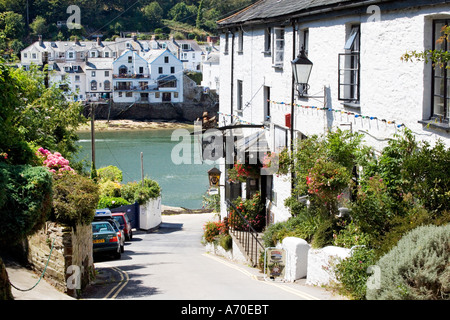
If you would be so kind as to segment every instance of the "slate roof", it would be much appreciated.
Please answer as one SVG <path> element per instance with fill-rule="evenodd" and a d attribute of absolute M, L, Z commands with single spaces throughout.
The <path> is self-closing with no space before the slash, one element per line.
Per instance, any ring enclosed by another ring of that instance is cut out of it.
<path fill-rule="evenodd" d="M 339 10 L 361 8 L 365 9 L 370 5 L 377 4 L 390 3 L 396 6 L 409 7 L 407 6 L 430 4 L 445 3 L 449 0 L 426 0 L 421 1 L 417 0 L 352 0 L 259 0 L 253 4 L 234 14 L 217 22 L 219 28 L 223 28 L 234 25 L 263 23 L 272 20 L 288 19 L 306 15 L 322 14 L 326 12 L 335 12 Z"/>

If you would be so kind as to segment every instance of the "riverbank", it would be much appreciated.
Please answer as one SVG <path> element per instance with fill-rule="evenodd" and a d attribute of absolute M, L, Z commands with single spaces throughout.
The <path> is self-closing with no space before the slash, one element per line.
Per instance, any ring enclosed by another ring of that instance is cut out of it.
<path fill-rule="evenodd" d="M 193 124 L 180 122 L 170 121 L 147 121 L 125 120 L 94 120 L 95 131 L 108 131 L 131 130 L 149 130 L 172 129 L 178 129 L 182 128 L 187 129 L 193 128 Z M 79 132 L 87 132 L 91 131 L 91 125 L 89 121 L 87 124 L 81 126 L 76 130 Z"/>

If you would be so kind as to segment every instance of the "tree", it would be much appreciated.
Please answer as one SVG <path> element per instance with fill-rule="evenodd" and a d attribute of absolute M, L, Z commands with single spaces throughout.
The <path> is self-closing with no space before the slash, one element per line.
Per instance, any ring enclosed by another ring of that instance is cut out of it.
<path fill-rule="evenodd" d="M 158 2 L 154 1 L 149 4 L 143 8 L 144 16 L 148 19 L 150 24 L 152 28 L 155 28 L 161 25 L 161 18 L 162 20 L 164 14 L 163 10 L 159 4 Z"/>
<path fill-rule="evenodd" d="M 38 35 L 42 35 L 44 36 L 47 34 L 48 30 L 48 28 L 47 23 L 45 18 L 38 15 L 30 25 L 31 31 L 32 29 L 32 34 L 36 36 Z"/>
<path fill-rule="evenodd" d="M 196 27 L 200 29 L 202 27 L 203 21 L 203 0 L 201 0 L 199 4 L 198 10 L 197 13 L 196 23 Z"/>

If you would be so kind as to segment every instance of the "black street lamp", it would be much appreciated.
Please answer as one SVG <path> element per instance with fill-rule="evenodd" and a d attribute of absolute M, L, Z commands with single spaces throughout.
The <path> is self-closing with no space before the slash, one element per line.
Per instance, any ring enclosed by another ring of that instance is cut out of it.
<path fill-rule="evenodd" d="M 294 78 L 295 82 L 297 85 L 297 91 L 299 92 L 299 96 L 302 97 L 307 91 L 309 87 L 308 83 L 312 68 L 313 64 L 307 57 L 303 46 L 299 54 L 295 59 L 291 61 Z"/>

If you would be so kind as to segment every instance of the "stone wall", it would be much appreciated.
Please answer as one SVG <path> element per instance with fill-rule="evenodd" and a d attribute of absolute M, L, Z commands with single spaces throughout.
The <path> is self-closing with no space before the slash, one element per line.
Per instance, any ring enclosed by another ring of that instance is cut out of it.
<path fill-rule="evenodd" d="M 92 244 L 92 232 L 91 225 L 84 226 L 79 224 L 76 228 L 66 227 L 53 222 L 46 222 L 45 227 L 28 238 L 28 260 L 37 273 L 41 274 L 47 263 L 50 251 L 53 243 L 53 248 L 44 277 L 46 281 L 50 283 L 59 290 L 75 297 L 78 295 L 77 290 L 86 287 L 89 283 L 94 270 Z"/>

